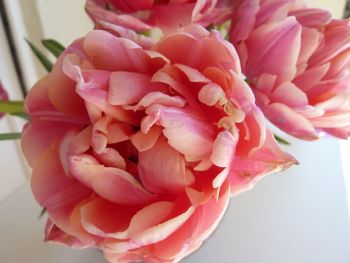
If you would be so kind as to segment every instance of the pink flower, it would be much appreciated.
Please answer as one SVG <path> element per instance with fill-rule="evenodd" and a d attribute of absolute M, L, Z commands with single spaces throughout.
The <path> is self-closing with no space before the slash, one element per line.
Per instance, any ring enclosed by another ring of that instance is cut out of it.
<path fill-rule="evenodd" d="M 158 27 L 165 31 L 169 31 L 189 25 L 193 23 L 199 24 L 204 26 L 208 26 L 213 23 L 218 24 L 229 18 L 232 11 L 230 1 L 218 0 L 171 0 L 165 1 L 143 0 L 136 1 L 118 0 L 87 0 L 86 7 L 87 12 L 96 24 L 103 24 L 110 23 L 141 32 L 150 30 L 153 27 Z"/>
<path fill-rule="evenodd" d="M 320 132 L 325 132 L 341 138 L 349 137 L 350 113 L 349 73 L 350 51 L 350 27 L 347 21 L 332 19 L 329 12 L 318 9 L 306 8 L 302 1 L 286 0 L 282 1 L 242 0 L 235 8 L 229 37 L 236 47 L 240 56 L 244 73 L 250 81 L 259 106 L 270 121 L 286 132 L 302 139 L 310 140 L 317 139 Z"/>
<path fill-rule="evenodd" d="M 7 101 L 9 99 L 7 91 L 6 91 L 1 82 L 0 80 L 0 101 Z M 4 115 L 5 114 L 0 112 L 0 117 L 1 119 Z"/>
<path fill-rule="evenodd" d="M 150 49 L 145 49 L 129 39 L 117 37 L 105 31 L 93 30 L 86 37 L 76 41 L 60 56 L 52 72 L 37 83 L 30 92 L 26 101 L 26 109 L 32 120 L 24 129 L 22 140 L 23 151 L 33 169 L 32 190 L 38 202 L 47 209 L 49 217 L 46 229 L 46 240 L 65 244 L 75 247 L 95 246 L 103 250 L 106 257 L 110 262 L 130 262 L 142 260 L 146 262 L 177 262 L 198 248 L 217 226 L 227 206 L 229 197 L 252 186 L 255 181 L 262 176 L 287 167 L 296 162 L 291 156 L 281 151 L 264 124 L 263 116 L 254 104 L 254 98 L 249 88 L 240 77 L 240 64 L 233 46 L 219 37 L 215 32 L 210 33 L 201 27 L 195 26 L 166 36 Z"/>

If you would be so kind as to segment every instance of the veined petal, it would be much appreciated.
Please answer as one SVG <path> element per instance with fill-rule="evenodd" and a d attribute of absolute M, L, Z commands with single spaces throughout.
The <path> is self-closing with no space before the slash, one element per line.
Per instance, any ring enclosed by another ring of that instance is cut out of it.
<path fill-rule="evenodd" d="M 160 242 L 154 244 L 154 254 L 158 257 L 165 261 L 167 260 L 171 261 L 178 262 L 184 257 L 198 248 L 201 243 L 214 231 L 223 216 L 228 204 L 230 193 L 230 187 L 226 182 L 222 187 L 218 199 L 212 197 L 202 205 L 198 206 L 187 221 L 175 232 L 167 238 Z M 189 246 L 184 246 L 185 241 Z"/>
<path fill-rule="evenodd" d="M 151 149 L 139 153 L 139 161 L 138 165 L 140 178 L 144 186 L 150 191 L 156 193 L 166 191 L 180 191 L 184 189 L 184 187 L 189 186 L 194 183 L 195 179 L 192 173 L 186 169 L 186 164 L 182 155 L 173 148 L 167 144 L 165 140 L 159 140 Z"/>
<path fill-rule="evenodd" d="M 52 145 L 53 142 L 57 140 L 61 140 L 65 134 L 69 131 L 77 129 L 80 126 L 70 123 L 58 122 L 54 121 L 40 120 L 35 120 L 37 121 L 26 124 L 22 133 L 22 137 L 21 142 L 22 149 L 30 165 L 34 164 L 42 152 L 43 152 Z"/>
<path fill-rule="evenodd" d="M 216 138 L 213 145 L 213 149 L 211 154 L 210 159 L 213 163 L 214 164 L 220 167 L 225 167 L 229 166 L 234 157 L 235 152 L 235 148 L 238 140 L 238 134 L 232 134 L 228 131 L 226 130 L 219 133 Z"/>
<path fill-rule="evenodd" d="M 162 223 L 170 214 L 174 208 L 174 203 L 166 201 L 159 201 L 146 206 L 137 212 L 132 218 L 130 222 L 129 226 L 125 231 L 112 233 L 107 236 L 118 239 L 126 239 L 131 238 L 141 232 L 152 227 L 154 227 Z"/>
<path fill-rule="evenodd" d="M 83 88 L 81 89 L 77 89 L 77 93 L 85 100 L 85 103 L 91 104 L 99 110 L 102 111 L 112 117 L 121 122 L 123 122 L 134 125 L 137 125 L 138 123 L 132 113 L 126 111 L 119 106 L 115 106 L 108 104 L 107 97 L 108 99 L 108 95 L 107 91 L 99 89 L 87 89 Z"/>
<path fill-rule="evenodd" d="M 189 81 L 194 82 L 204 83 L 208 83 L 211 81 L 203 75 L 200 71 L 196 69 L 183 64 L 176 64 L 173 66 L 179 69 L 186 75 L 189 80 Z"/>
<path fill-rule="evenodd" d="M 137 180 L 134 176 L 123 170 L 116 168 L 107 167 L 100 170 L 96 174 L 92 179 L 92 186 L 95 192 L 105 199 L 117 204 L 130 205 L 135 205 L 146 204 L 154 199 L 154 195 L 147 191 L 143 187 Z"/>
<path fill-rule="evenodd" d="M 308 99 L 305 93 L 292 83 L 290 82 L 285 82 L 283 83 L 277 87 L 270 98 L 272 102 L 277 102 L 282 103 L 290 107 L 302 107 L 308 105 Z"/>
<path fill-rule="evenodd" d="M 163 134 L 168 139 L 168 143 L 176 150 L 185 155 L 186 160 L 191 161 L 197 161 L 210 153 L 213 141 L 213 127 L 204 119 L 189 112 L 180 109 L 163 107 L 154 105 L 157 107 L 149 107 L 145 113 L 158 116 L 158 124 L 164 127 Z"/>
<path fill-rule="evenodd" d="M 256 77 L 264 73 L 272 74 L 277 76 L 277 83 L 293 79 L 296 73 L 296 67 L 300 49 L 301 37 L 301 27 L 293 17 L 290 17 L 281 22 L 264 25 L 255 30 L 247 41 L 247 44 L 249 52 L 249 56 L 246 67 L 246 71 L 248 78 Z M 285 65 L 282 67 L 279 65 Z"/>
<path fill-rule="evenodd" d="M 177 107 L 181 108 L 181 107 L 185 106 L 186 102 L 184 99 L 179 96 L 170 96 L 162 92 L 156 92 L 151 92 L 144 96 L 135 107 L 137 110 L 140 106 L 145 108 L 153 104 L 157 104 L 170 107 Z"/>
<path fill-rule="evenodd" d="M 236 156 L 231 166 L 228 178 L 231 186 L 231 194 L 235 195 L 252 188 L 258 180 L 264 176 L 274 172 L 282 171 L 292 165 L 299 163 L 290 155 L 282 151 L 270 132 L 266 131 L 266 139 L 261 147 L 253 151 L 248 157 Z"/>
<path fill-rule="evenodd" d="M 47 210 L 51 220 L 61 229 L 68 234 L 74 234 L 77 230 L 70 224 L 69 217 L 76 205 L 82 200 L 87 199 L 91 196 L 92 192 L 91 190 L 73 178 L 65 175 L 59 158 L 58 145 L 54 143 L 52 146 L 47 148 L 36 160 L 35 164 L 33 166 L 33 172 L 31 180 L 31 185 L 34 196 L 41 206 L 45 207 Z"/>
<path fill-rule="evenodd" d="M 214 105 L 218 102 L 222 101 L 226 99 L 225 94 L 221 87 L 218 85 L 214 83 L 211 83 L 204 85 L 201 89 L 198 94 L 198 99 L 203 103 L 209 106 L 213 106 Z"/>
<path fill-rule="evenodd" d="M 127 72 L 119 71 L 111 73 L 110 83 L 110 87 L 108 95 L 108 102 L 113 105 L 123 105 L 132 104 L 137 102 L 144 96 L 149 93 L 153 91 L 161 91 L 166 89 L 160 85 L 155 84 L 150 82 L 151 78 L 147 75 L 133 72 Z"/>
<path fill-rule="evenodd" d="M 294 10 L 289 13 L 289 15 L 294 16 L 296 17 L 297 21 L 305 27 L 321 27 L 326 25 L 330 22 L 332 18 L 331 14 L 327 11 L 322 9 L 312 8 L 306 8 L 304 9 Z"/>
<path fill-rule="evenodd" d="M 148 71 L 146 56 L 141 47 L 134 42 L 126 39 L 116 37 L 106 31 L 98 30 L 94 30 L 87 34 L 84 41 L 84 48 L 87 54 L 90 58 L 94 66 L 102 70 L 117 71 L 123 71 L 147 73 Z"/>
<path fill-rule="evenodd" d="M 136 213 L 140 207 L 130 205 L 126 206 L 114 203 L 106 200 L 100 197 L 96 197 L 89 202 L 81 206 L 80 210 L 81 214 L 81 223 L 84 229 L 88 232 L 96 236 L 100 237 L 107 238 L 109 234 L 125 230 L 128 226 L 132 218 Z"/>
<path fill-rule="evenodd" d="M 283 104 L 279 103 L 273 103 L 263 109 L 264 112 L 268 119 L 278 127 L 290 134 L 299 138 L 307 140 L 314 140 L 318 138 L 317 132 L 309 120 L 308 120 L 301 115 L 297 113 L 287 106 Z"/>
<path fill-rule="evenodd" d="M 235 50 L 231 44 L 222 40 L 221 41 L 210 36 L 199 39 L 187 33 L 177 33 L 173 34 L 170 34 L 163 38 L 162 38 L 160 42 L 155 45 L 155 50 L 166 56 L 173 63 L 183 64 L 202 71 L 204 68 L 212 66 L 222 68 L 226 70 L 232 70 L 240 73 L 240 68 L 238 56 Z M 172 48 L 176 45 L 176 49 Z M 206 53 L 206 56 L 201 55 Z"/>
<path fill-rule="evenodd" d="M 138 151 L 141 152 L 151 149 L 154 145 L 162 133 L 162 128 L 158 126 L 153 126 L 146 134 L 141 131 L 139 131 L 133 135 L 132 134 L 131 141 Z"/>
<path fill-rule="evenodd" d="M 130 205 L 135 205 L 144 204 L 151 201 L 153 199 L 153 195 L 144 189 L 142 186 L 132 175 L 125 171 L 118 168 L 106 167 L 102 165 L 93 157 L 85 154 L 85 155 L 72 156 L 70 160 L 70 170 L 73 176 L 86 185 L 94 189 L 94 191 L 107 200 L 108 200 L 117 204 Z"/>

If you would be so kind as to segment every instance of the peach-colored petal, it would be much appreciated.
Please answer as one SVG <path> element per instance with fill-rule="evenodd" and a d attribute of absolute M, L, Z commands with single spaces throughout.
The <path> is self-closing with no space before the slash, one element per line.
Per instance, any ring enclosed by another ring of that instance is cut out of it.
<path fill-rule="evenodd" d="M 213 163 L 214 164 L 220 167 L 225 167 L 229 166 L 232 160 L 232 156 L 236 155 L 235 154 L 235 149 L 237 142 L 238 138 L 238 134 L 232 134 L 228 131 L 226 130 L 219 133 L 216 138 L 213 145 L 213 149 L 211 154 L 210 159 Z"/>
<path fill-rule="evenodd" d="M 66 132 L 79 127 L 73 124 L 69 123 L 61 123 L 53 121 L 38 120 L 34 122 L 26 124 L 22 133 L 22 138 L 21 142 L 23 151 L 29 164 L 33 165 L 41 154 L 43 152 L 52 145 L 53 141 L 62 139 Z"/>
<path fill-rule="evenodd" d="M 195 179 L 193 175 L 185 166 L 185 161 L 182 155 L 173 148 L 168 145 L 164 140 L 159 140 L 151 149 L 139 153 L 139 162 L 138 166 L 139 170 L 139 175 L 143 185 L 150 191 L 154 193 L 168 191 L 178 191 L 194 183 Z"/>
<path fill-rule="evenodd" d="M 226 184 L 222 189 L 218 201 L 213 197 L 204 204 L 197 207 L 189 220 L 184 224 L 173 234 L 166 239 L 154 245 L 154 254 L 163 260 L 169 260 L 177 262 L 181 260 L 184 256 L 193 251 L 193 249 L 198 248 L 198 246 L 190 246 L 190 244 L 198 242 L 200 244 L 214 231 L 221 219 L 227 207 L 230 194 L 230 188 Z"/>
<path fill-rule="evenodd" d="M 155 198 L 151 193 L 144 189 L 142 185 L 137 181 L 134 176 L 123 170 L 116 168 L 112 168 L 108 167 L 101 170 L 94 176 L 92 184 L 95 191 L 97 193 L 102 197 L 110 201 L 118 204 L 131 205 L 144 204 L 151 201 Z"/>
<path fill-rule="evenodd" d="M 93 188 L 95 192 L 99 194 L 102 197 L 112 202 L 119 204 L 141 204 L 146 203 L 152 200 L 153 196 L 142 187 L 142 186 L 132 175 L 125 171 L 118 168 L 106 167 L 102 165 L 94 158 L 88 155 L 82 155 L 78 156 L 72 156 L 70 163 L 72 174 L 85 184 Z"/>
<path fill-rule="evenodd" d="M 107 128 L 106 135 L 108 144 L 113 144 L 121 142 L 128 140 L 131 136 L 133 132 L 131 127 L 128 125 L 121 123 L 110 123 Z"/>
<path fill-rule="evenodd" d="M 100 197 L 96 197 L 89 202 L 81 206 L 80 210 L 81 214 L 81 222 L 84 229 L 88 232 L 96 236 L 103 237 L 107 237 L 111 233 L 122 231 L 128 227 L 130 221 L 135 214 L 139 208 L 138 206 L 126 206 L 118 204 L 113 203 L 104 199 Z"/>
<path fill-rule="evenodd" d="M 195 211 L 195 207 L 189 207 L 186 211 L 166 221 L 152 227 L 147 228 L 144 230 L 134 234 L 130 241 L 126 243 L 121 242 L 121 243 L 112 244 L 105 248 L 105 253 L 123 251 L 126 247 L 129 249 L 134 249 L 151 244 L 159 242 L 165 239 L 178 230 L 181 226 L 185 224 Z"/>
<path fill-rule="evenodd" d="M 201 88 L 201 89 L 198 94 L 198 99 L 203 103 L 209 106 L 213 106 L 214 105 L 218 102 L 226 100 L 225 94 L 221 87 L 218 85 L 214 83 L 210 83 L 205 85 Z"/>
<path fill-rule="evenodd" d="M 90 126 L 88 126 L 77 134 L 73 140 L 70 145 L 69 153 L 73 155 L 75 155 L 83 153 L 87 151 L 90 147 L 92 132 L 92 127 Z"/>
<path fill-rule="evenodd" d="M 251 189 L 259 179 L 268 174 L 284 170 L 290 166 L 298 162 L 289 154 L 284 152 L 280 149 L 271 132 L 267 132 L 266 139 L 263 145 L 259 148 L 254 150 L 249 156 L 250 157 L 237 156 L 234 160 L 231 167 L 228 178 L 230 182 L 231 188 L 231 194 L 235 195 L 247 190 Z"/>
<path fill-rule="evenodd" d="M 224 41 L 221 42 L 211 37 L 205 37 L 200 41 L 191 35 L 183 33 L 183 34 L 178 33 L 176 34 L 171 34 L 162 39 L 155 47 L 155 50 L 161 53 L 170 59 L 174 63 L 184 64 L 200 70 L 210 66 L 215 66 L 220 68 L 231 69 L 237 71 L 239 71 L 240 66 L 236 64 L 237 59 L 237 55 L 231 45 L 226 45 Z M 205 50 L 205 56 L 202 56 L 202 50 Z M 176 49 L 172 48 L 175 44 Z"/>
<path fill-rule="evenodd" d="M 104 165 L 109 167 L 113 167 L 125 170 L 126 168 L 126 163 L 124 159 L 120 153 L 116 150 L 113 148 L 107 148 L 102 151 L 98 153 L 95 153 L 97 159 Z"/>
<path fill-rule="evenodd" d="M 144 96 L 135 107 L 137 109 L 141 106 L 145 108 L 153 104 L 159 104 L 164 106 L 173 107 L 178 107 L 180 108 L 186 105 L 186 101 L 179 96 L 170 96 L 161 92 L 155 92 L 151 92 Z"/>
<path fill-rule="evenodd" d="M 108 95 L 107 91 L 100 89 L 91 89 L 84 88 L 76 90 L 78 91 L 76 92 L 84 99 L 86 103 L 90 104 L 97 109 L 103 112 L 119 121 L 134 125 L 138 124 L 137 123 L 134 119 L 131 113 L 129 113 L 124 110 L 119 106 L 115 106 L 108 104 L 107 97 L 108 99 Z"/>
<path fill-rule="evenodd" d="M 271 101 L 276 102 L 282 103 L 290 107 L 300 107 L 304 106 L 308 104 L 308 99 L 305 93 L 292 83 L 289 82 L 285 82 L 283 83 L 277 87 L 270 97 Z"/>
<path fill-rule="evenodd" d="M 294 136 L 302 138 L 306 140 L 314 140 L 318 138 L 317 132 L 309 120 L 308 120 L 301 115 L 297 113 L 287 106 L 283 104 L 279 103 L 273 103 L 265 108 L 264 111 L 266 115 L 269 119 L 273 123 L 282 128 L 290 134 L 294 135 Z"/>
<path fill-rule="evenodd" d="M 90 58 L 93 64 L 98 68 L 103 70 L 116 71 L 122 70 L 123 71 L 137 71 L 141 73 L 147 72 L 147 62 L 143 52 L 140 46 L 135 43 L 131 41 L 126 39 L 118 38 L 107 32 L 99 30 L 94 30 L 89 33 L 85 38 L 84 43 L 84 48 L 86 52 Z M 110 52 L 110 50 L 114 50 L 114 52 Z"/>
<path fill-rule="evenodd" d="M 131 137 L 131 141 L 140 153 L 141 152 L 151 149 L 154 145 L 162 133 L 162 128 L 158 126 L 153 126 L 146 134 L 141 131 L 139 131 L 136 133 Z"/>
<path fill-rule="evenodd" d="M 85 239 L 81 239 L 75 236 L 71 235 L 68 234 L 55 225 L 50 219 L 48 219 L 45 228 L 45 241 L 52 243 L 61 244 L 67 245 L 73 248 L 77 248 L 79 249 L 83 248 L 92 247 L 96 245 L 96 244 L 93 240 Z"/>
<path fill-rule="evenodd" d="M 70 228 L 69 220 L 69 216 L 77 203 L 84 199 L 88 198 L 93 192 L 73 178 L 66 176 L 62 168 L 58 153 L 58 148 L 57 143 L 46 149 L 36 160 L 35 164 L 33 166 L 33 172 L 31 182 L 32 190 L 36 199 L 41 206 L 45 207 L 50 215 L 51 220 L 61 229 L 67 233 L 72 233 L 75 231 Z"/>
<path fill-rule="evenodd" d="M 170 214 L 174 208 L 174 203 L 166 201 L 159 201 L 146 206 L 137 212 L 133 217 L 130 222 L 129 227 L 125 231 L 112 233 L 107 236 L 119 239 L 124 239 L 131 238 L 135 235 L 147 229 L 158 225 L 162 223 Z"/>
<path fill-rule="evenodd" d="M 159 116 L 158 124 L 164 127 L 163 133 L 168 140 L 168 143 L 176 150 L 185 155 L 186 160 L 195 161 L 199 160 L 204 156 L 211 152 L 211 145 L 213 141 L 213 129 L 205 120 L 198 116 L 195 116 L 190 113 L 180 109 L 159 107 L 148 108 L 147 113 Z M 187 143 L 191 141 L 191 144 Z"/>
<path fill-rule="evenodd" d="M 195 69 L 183 64 L 175 64 L 174 66 L 182 71 L 187 77 L 191 82 L 209 83 L 210 81 L 209 79 L 204 76 L 201 72 L 196 69 Z"/>
<path fill-rule="evenodd" d="M 125 105 L 134 103 L 138 102 L 141 98 L 150 92 L 155 91 L 159 89 L 155 84 L 151 85 L 149 76 L 144 74 L 129 72 L 118 71 L 111 74 L 110 81 L 110 87 L 108 97 L 108 102 L 113 105 Z"/>

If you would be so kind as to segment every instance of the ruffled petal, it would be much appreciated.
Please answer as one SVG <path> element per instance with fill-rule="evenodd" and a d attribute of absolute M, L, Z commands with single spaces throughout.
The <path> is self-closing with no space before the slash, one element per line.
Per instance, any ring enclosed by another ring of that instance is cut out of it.
<path fill-rule="evenodd" d="M 315 129 L 309 120 L 294 111 L 289 107 L 284 104 L 278 103 L 273 103 L 263 109 L 264 112 L 268 119 L 278 127 L 281 129 L 294 136 L 306 140 L 314 140 L 318 139 L 318 135 Z"/>
<path fill-rule="evenodd" d="M 156 91 L 162 91 L 166 89 L 160 85 L 152 84 L 150 82 L 151 79 L 149 75 L 139 73 L 118 71 L 111 74 L 110 81 L 110 87 L 108 95 L 108 102 L 112 105 L 125 105 L 135 103 L 139 101 L 142 97 L 151 92 Z"/>
<path fill-rule="evenodd" d="M 296 73 L 296 67 L 301 45 L 301 27 L 293 17 L 290 17 L 279 23 L 265 24 L 254 31 L 246 42 L 249 52 L 249 57 L 246 66 L 246 73 L 249 78 L 258 76 L 264 73 L 272 74 L 277 76 L 277 83 L 285 81 L 289 81 L 293 79 Z M 285 65 L 282 67 L 279 65 Z"/>
<path fill-rule="evenodd" d="M 176 150 L 185 155 L 186 160 L 191 161 L 197 161 L 210 153 L 213 140 L 213 127 L 204 119 L 189 112 L 180 109 L 157 106 L 148 108 L 146 112 L 154 116 L 159 124 L 164 127 L 163 133 L 168 140 L 168 143 Z"/>
<path fill-rule="evenodd" d="M 151 149 L 139 153 L 139 161 L 138 165 L 140 178 L 144 186 L 150 191 L 154 193 L 168 191 L 181 191 L 184 187 L 189 186 L 194 183 L 195 179 L 192 173 L 186 169 L 186 164 L 182 155 L 173 148 L 168 145 L 165 140 L 159 140 Z"/>
<path fill-rule="evenodd" d="M 71 159 L 70 169 L 73 175 L 85 184 L 94 189 L 94 191 L 107 200 L 108 200 L 117 204 L 132 205 L 144 204 L 150 202 L 154 196 L 143 188 L 141 184 L 132 175 L 125 171 L 118 168 L 109 167 L 105 167 L 98 162 L 95 158 L 87 155 L 81 155 L 79 156 L 72 156 Z"/>
<path fill-rule="evenodd" d="M 51 220 L 61 229 L 67 233 L 73 235 L 78 231 L 70 223 L 69 217 L 76 205 L 85 199 L 87 199 L 91 196 L 92 192 L 91 190 L 83 185 L 72 177 L 67 176 L 63 170 L 59 157 L 58 148 L 58 144 L 53 144 L 52 146 L 47 148 L 36 160 L 35 164 L 33 166 L 33 172 L 31 181 L 31 185 L 34 196 L 41 206 L 45 207 L 47 210 Z"/>
<path fill-rule="evenodd" d="M 267 131 L 266 135 L 266 139 L 261 147 L 253 151 L 247 156 L 236 156 L 231 166 L 228 177 L 231 187 L 231 194 L 235 195 L 252 188 L 259 179 L 266 175 L 283 170 L 294 164 L 299 163 L 290 155 L 282 151 L 276 141 L 275 141 L 271 132 Z"/>

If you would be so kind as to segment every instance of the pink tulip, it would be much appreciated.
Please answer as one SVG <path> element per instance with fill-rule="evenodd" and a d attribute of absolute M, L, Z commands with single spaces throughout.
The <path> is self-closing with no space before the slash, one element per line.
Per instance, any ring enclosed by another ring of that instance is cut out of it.
<path fill-rule="evenodd" d="M 232 17 L 232 25 L 230 31 L 230 40 L 236 47 L 242 62 L 243 71 L 250 82 L 257 100 L 257 103 L 269 120 L 281 129 L 292 135 L 305 140 L 313 140 L 318 138 L 320 132 L 325 132 L 340 138 L 348 138 L 350 129 L 350 87 L 349 83 L 350 41 L 350 27 L 348 21 L 332 19 L 329 12 L 319 9 L 307 8 L 302 1 L 286 0 L 282 1 L 242 0 L 238 2 Z"/>
<path fill-rule="evenodd" d="M 0 80 L 0 101 L 7 101 L 9 99 L 7 91 L 6 91 L 1 82 Z M 1 119 L 4 115 L 5 114 L 0 112 L 0 117 Z"/>
<path fill-rule="evenodd" d="M 97 25 L 109 23 L 117 25 L 140 32 L 149 30 L 154 27 L 158 27 L 165 31 L 171 31 L 194 23 L 206 26 L 213 24 L 219 24 L 228 19 L 232 11 L 230 1 L 218 0 L 171 0 L 165 1 L 143 0 L 134 1 L 120 0 L 87 0 L 86 5 L 86 11 Z"/>
<path fill-rule="evenodd" d="M 47 209 L 49 218 L 46 229 L 46 240 L 66 244 L 73 247 L 99 247 L 110 262 L 130 262 L 143 260 L 147 262 L 177 262 L 198 248 L 217 226 L 225 211 L 230 196 L 252 187 L 256 180 L 269 173 L 283 169 L 296 162 L 291 156 L 281 151 L 264 124 L 263 116 L 254 103 L 254 97 L 241 75 L 239 59 L 233 46 L 214 32 L 210 33 L 200 26 L 193 26 L 184 31 L 171 34 L 164 37 L 150 49 L 145 49 L 129 39 L 117 37 L 105 31 L 95 30 L 82 39 L 76 41 L 60 56 L 51 73 L 39 81 L 30 92 L 26 101 L 26 109 L 32 120 L 23 130 L 22 145 L 25 156 L 33 169 L 32 190 L 38 202 Z"/>

